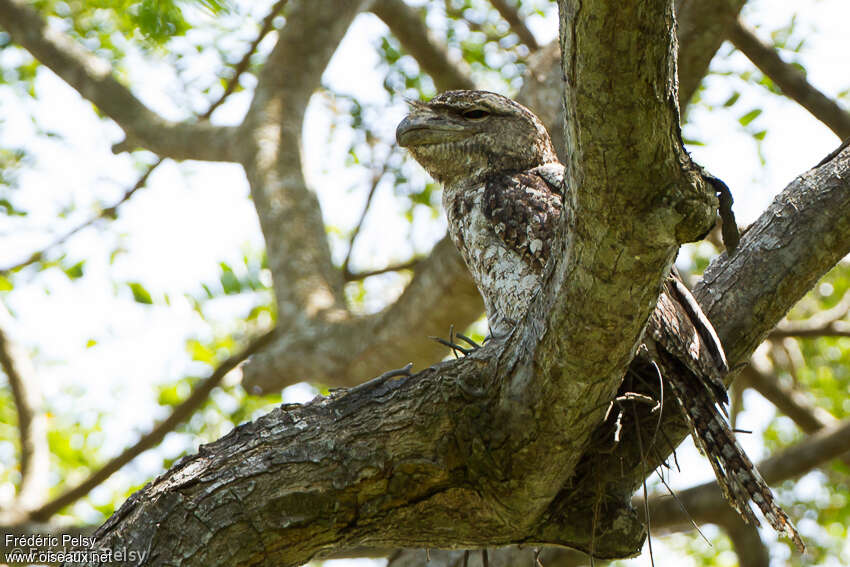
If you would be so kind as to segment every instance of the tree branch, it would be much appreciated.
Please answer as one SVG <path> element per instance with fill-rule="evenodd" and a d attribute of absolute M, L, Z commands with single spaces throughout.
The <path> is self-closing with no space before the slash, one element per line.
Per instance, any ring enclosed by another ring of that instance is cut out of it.
<path fill-rule="evenodd" d="M 402 0 L 375 0 L 370 10 L 383 21 L 402 45 L 414 58 L 426 73 L 430 75 L 439 91 L 458 89 L 474 89 L 475 87 L 465 62 L 454 60 L 450 57 L 444 45 L 440 44 L 429 32 L 416 10 L 408 5 Z"/>
<path fill-rule="evenodd" d="M 738 558 L 738 564 L 750 567 L 770 567 L 770 552 L 760 536 L 758 528 L 747 523 L 731 508 L 727 506 L 724 512 L 725 517 L 718 521 L 732 542 L 733 548 Z"/>
<path fill-rule="evenodd" d="M 780 412 L 792 419 L 801 430 L 807 433 L 812 433 L 830 425 L 837 420 L 821 408 L 812 405 L 802 392 L 783 386 L 774 375 L 765 372 L 760 363 L 755 361 L 742 371 L 739 379 L 758 392 L 766 399 L 775 405 Z"/>
<path fill-rule="evenodd" d="M 687 106 L 708 71 L 710 62 L 721 45 L 728 36 L 746 0 L 719 0 L 711 2 L 696 0 L 675 0 L 679 45 L 679 102 L 682 109 Z"/>
<path fill-rule="evenodd" d="M 384 267 L 375 269 L 358 272 L 343 271 L 343 276 L 346 282 L 355 281 L 359 281 L 377 275 L 406 270 L 415 270 L 422 261 L 421 257 L 413 257 L 412 259 L 395 264 L 391 264 Z"/>
<path fill-rule="evenodd" d="M 0 301 L 0 365 L 7 378 L 11 389 L 17 415 L 21 454 L 20 461 L 20 471 L 21 477 L 16 496 L 10 508 L 0 513 L 0 523 L 15 523 L 29 511 L 41 504 L 47 493 L 49 468 L 49 450 L 47 440 L 47 421 L 42 402 L 37 376 L 28 357 L 9 335 L 8 330 L 13 324 L 12 316 Z"/>
<path fill-rule="evenodd" d="M 516 6 L 506 0 L 490 0 L 491 5 L 498 11 L 501 16 L 509 25 L 512 30 L 519 38 L 520 42 L 526 45 L 530 51 L 535 51 L 539 49 L 539 45 L 530 29 L 526 25 L 520 15 Z"/>
<path fill-rule="evenodd" d="M 729 30 L 729 40 L 753 63 L 782 90 L 785 95 L 797 102 L 828 127 L 842 140 L 850 137 L 850 113 L 809 83 L 803 73 L 797 68 L 783 61 L 774 47 L 765 43 L 749 28 L 741 21 L 736 20 Z"/>
<path fill-rule="evenodd" d="M 48 251 L 61 245 L 77 233 L 101 220 L 115 216 L 119 207 L 131 198 L 137 191 L 146 186 L 149 177 L 164 160 L 160 158 L 148 166 L 133 186 L 126 190 L 122 197 L 112 204 L 93 215 L 88 219 L 60 236 L 41 249 L 33 253 L 27 258 L 15 264 L 5 267 L 0 267 L 0 276 L 12 272 L 42 260 Z"/>
<path fill-rule="evenodd" d="M 167 418 L 156 425 L 133 445 L 95 471 L 79 484 L 66 490 L 59 495 L 29 513 L 27 520 L 45 521 L 64 508 L 88 494 L 112 475 L 145 451 L 158 445 L 166 435 L 191 416 L 200 405 L 206 400 L 213 389 L 218 386 L 227 374 L 250 356 L 267 345 L 274 335 L 275 331 L 270 331 L 249 342 L 245 348 L 220 363 L 210 375 L 195 386 L 187 399 L 175 407 Z"/>
<path fill-rule="evenodd" d="M 255 38 L 251 43 L 243 56 L 240 60 L 233 68 L 233 74 L 220 97 L 211 104 L 207 110 L 199 118 L 202 120 L 208 120 L 219 106 L 225 102 L 230 95 L 234 93 L 239 84 L 239 79 L 249 67 L 251 58 L 256 52 L 261 42 L 272 29 L 274 20 L 282 11 L 288 0 L 277 0 L 261 23 L 259 32 Z"/>
<path fill-rule="evenodd" d="M 833 266 L 850 251 L 850 194 L 847 177 L 850 173 L 850 150 L 845 149 L 830 161 L 799 176 L 778 196 L 767 210 L 747 231 L 741 239 L 741 248 L 730 259 L 725 252 L 711 264 L 694 291 L 704 310 L 714 323 L 725 345 L 730 363 L 745 360 L 792 306 L 784 301 L 774 301 L 759 310 L 759 321 L 753 322 L 753 304 L 764 303 L 763 298 L 790 297 L 797 301 Z M 758 286 L 745 286 L 743 282 L 757 280 L 763 283 Z M 716 289 L 729 290 L 720 297 Z"/>
<path fill-rule="evenodd" d="M 300 152 L 303 117 L 310 97 L 320 84 L 321 75 L 348 27 L 364 5 L 366 0 L 339 2 L 322 0 L 311 2 L 293 2 L 287 15 L 287 23 L 278 35 L 278 40 L 261 72 L 251 105 L 239 132 L 240 160 L 245 169 L 265 240 L 269 265 L 273 278 L 279 321 L 285 321 L 290 330 L 310 327 L 315 319 L 338 322 L 349 318 L 344 301 L 342 276 L 332 263 L 321 212 L 315 193 L 309 189 L 303 176 Z"/>
<path fill-rule="evenodd" d="M 14 41 L 23 47 L 112 119 L 123 129 L 131 142 L 139 144 L 158 154 L 179 160 L 190 159 L 217 161 L 236 161 L 233 146 L 235 129 L 204 124 L 180 123 L 167 121 L 149 109 L 113 77 L 110 65 L 87 51 L 68 36 L 48 26 L 38 13 L 23 0 L 0 0 L 0 23 Z"/>

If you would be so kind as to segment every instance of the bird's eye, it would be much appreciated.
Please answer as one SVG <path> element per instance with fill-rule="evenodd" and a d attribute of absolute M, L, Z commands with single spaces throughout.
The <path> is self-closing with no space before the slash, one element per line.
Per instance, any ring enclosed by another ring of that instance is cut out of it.
<path fill-rule="evenodd" d="M 480 120 L 486 118 L 491 114 L 487 111 L 482 109 L 471 109 L 466 111 L 461 114 L 465 119 L 474 120 Z"/>

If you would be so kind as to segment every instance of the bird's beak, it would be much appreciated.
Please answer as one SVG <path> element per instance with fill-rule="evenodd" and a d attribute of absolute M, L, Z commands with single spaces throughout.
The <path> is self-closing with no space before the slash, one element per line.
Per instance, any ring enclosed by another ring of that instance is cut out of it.
<path fill-rule="evenodd" d="M 460 124 L 456 124 L 439 116 L 426 107 L 413 107 L 411 113 L 406 116 L 397 127 L 396 138 L 399 145 L 403 147 L 408 147 L 425 145 L 449 142 L 467 137 L 471 134 Z"/>

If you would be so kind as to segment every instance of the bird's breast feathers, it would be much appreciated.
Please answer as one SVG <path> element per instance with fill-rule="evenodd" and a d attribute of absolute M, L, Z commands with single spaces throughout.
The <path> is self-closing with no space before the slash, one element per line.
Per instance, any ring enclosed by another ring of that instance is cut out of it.
<path fill-rule="evenodd" d="M 494 176 L 472 186 L 447 187 L 444 191 L 444 205 L 448 218 L 450 235 L 463 257 L 484 297 L 491 327 L 497 335 L 501 328 L 510 329 L 526 311 L 532 298 L 539 288 L 541 275 L 550 253 L 550 248 L 561 213 L 561 197 L 554 192 L 552 181 L 557 181 L 558 167 L 563 177 L 563 167 L 558 164 L 547 164 L 546 178 L 537 169 Z"/>

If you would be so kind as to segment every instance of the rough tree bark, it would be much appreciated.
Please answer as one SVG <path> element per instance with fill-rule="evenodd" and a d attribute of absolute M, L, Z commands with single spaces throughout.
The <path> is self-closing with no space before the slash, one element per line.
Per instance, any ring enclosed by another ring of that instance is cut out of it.
<path fill-rule="evenodd" d="M 210 560 L 235 564 L 295 564 L 348 547 L 481 547 L 512 543 L 569 545 L 609 557 L 630 555 L 640 550 L 644 527 L 624 501 L 642 480 L 634 443 L 623 441 L 613 454 L 599 453 L 600 445 L 581 448 L 586 454 L 564 479 L 563 490 L 540 512 L 546 483 L 555 481 L 526 473 L 529 459 L 535 468 L 545 468 L 549 459 L 570 463 L 558 450 L 574 438 L 520 439 L 504 427 L 524 405 L 520 381 L 540 386 L 522 356 L 530 354 L 526 337 L 536 331 L 530 323 L 506 345 L 491 345 L 465 359 L 444 363 L 411 377 L 378 379 L 333 397 L 302 406 L 281 408 L 205 447 L 133 496 L 97 533 L 100 548 L 151 550 L 150 563 L 208 564 Z M 850 222 L 850 150 L 846 150 L 831 161 L 795 180 L 742 239 L 739 258 L 755 265 L 778 264 L 785 268 L 764 273 L 759 279 L 714 278 L 710 289 L 715 320 L 749 320 L 747 329 L 719 324 L 720 336 L 731 345 L 738 339 L 751 350 L 755 337 L 767 333 L 779 317 L 804 294 L 806 282 L 790 284 L 798 270 L 820 274 L 850 250 L 847 234 Z M 571 416 L 556 409 L 558 401 L 549 399 L 541 415 L 520 415 L 527 438 L 545 433 L 539 422 L 551 427 Z M 730 274 L 740 261 L 718 257 L 709 273 Z M 522 454 L 523 464 L 513 461 L 517 442 L 537 445 L 538 454 Z M 774 290 L 771 301 L 737 302 L 742 295 Z M 600 483 L 608 489 L 593 526 L 595 496 Z M 805 265 L 815 243 L 826 243 L 814 264 Z M 735 361 L 750 353 L 733 348 Z M 817 218 L 823 221 L 795 223 L 795 218 Z M 538 358 L 535 370 L 545 373 L 545 364 Z M 610 437 L 599 442 L 609 448 Z M 792 202 L 796 214 L 787 214 Z"/>

